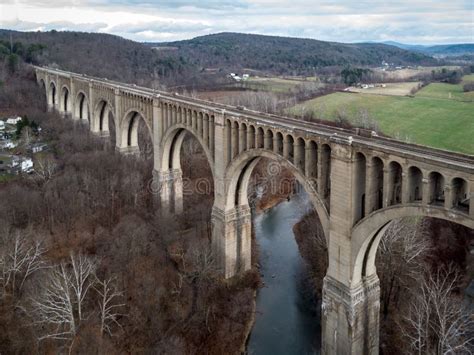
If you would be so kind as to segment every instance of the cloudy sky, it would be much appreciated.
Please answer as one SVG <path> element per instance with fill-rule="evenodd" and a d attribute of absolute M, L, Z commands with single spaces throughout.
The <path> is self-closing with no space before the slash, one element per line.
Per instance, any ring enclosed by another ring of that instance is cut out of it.
<path fill-rule="evenodd" d="M 330 1 L 306 0 L 155 0 L 0 0 L 0 28 L 4 28 L 25 31 L 67 30 L 111 33 L 134 40 L 159 42 L 192 38 L 196 36 L 219 32 L 239 32 L 300 37 L 343 42 L 376 41 L 392 40 L 407 43 L 432 44 L 474 42 L 474 0 L 388 0 L 384 1 L 368 0 L 336 0 Z"/>

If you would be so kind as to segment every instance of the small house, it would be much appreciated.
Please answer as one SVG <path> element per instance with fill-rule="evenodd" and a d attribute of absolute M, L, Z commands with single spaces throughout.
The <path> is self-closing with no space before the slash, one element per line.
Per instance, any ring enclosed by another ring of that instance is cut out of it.
<path fill-rule="evenodd" d="M 17 145 L 15 142 L 14 142 L 8 139 L 0 142 L 0 149 L 12 149 L 18 146 Z"/>
<path fill-rule="evenodd" d="M 8 118 L 6 123 L 8 124 L 15 125 L 22 120 L 22 118 L 18 116 L 18 117 L 14 118 L 16 117 Z"/>
<path fill-rule="evenodd" d="M 25 157 L 4 153 L 0 153 L 0 172 L 5 172 L 10 174 L 29 173 L 33 172 L 33 162 L 31 158 Z"/>

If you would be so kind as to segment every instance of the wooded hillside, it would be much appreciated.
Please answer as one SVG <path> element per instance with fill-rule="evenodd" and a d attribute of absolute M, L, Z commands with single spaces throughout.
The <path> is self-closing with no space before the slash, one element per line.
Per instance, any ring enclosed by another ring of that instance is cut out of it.
<path fill-rule="evenodd" d="M 149 86 L 161 84 L 174 85 L 193 85 L 198 82 L 202 85 L 207 81 L 222 77 L 229 71 L 245 68 L 274 74 L 291 75 L 313 75 L 317 70 L 325 67 L 366 66 L 376 66 L 385 61 L 402 65 L 436 64 L 436 60 L 425 55 L 382 44 L 346 44 L 305 39 L 231 33 L 222 33 L 195 38 L 191 40 L 160 44 L 143 44 L 108 34 L 73 32 L 23 32 L 0 30 L 0 42 L 9 43 L 11 36 L 12 44 L 21 43 L 26 49 L 33 44 L 42 48 L 29 61 L 35 64 L 54 66 L 63 69 L 85 74 Z M 10 50 L 2 44 L 6 53 Z M 218 69 L 216 71 L 210 71 L 205 69 Z"/>
<path fill-rule="evenodd" d="M 264 71 L 268 71 L 278 74 L 289 74 L 297 75 L 312 74 L 319 68 L 331 66 L 380 66 L 383 61 L 400 65 L 428 65 L 437 63 L 434 59 L 423 54 L 412 52 L 388 45 L 373 43 L 350 44 L 327 42 L 309 39 L 256 35 L 235 33 L 219 33 L 182 41 L 149 45 L 161 48 L 158 52 L 166 52 L 175 57 L 181 57 L 187 62 L 205 68 L 220 68 L 231 69 L 246 68 Z"/>

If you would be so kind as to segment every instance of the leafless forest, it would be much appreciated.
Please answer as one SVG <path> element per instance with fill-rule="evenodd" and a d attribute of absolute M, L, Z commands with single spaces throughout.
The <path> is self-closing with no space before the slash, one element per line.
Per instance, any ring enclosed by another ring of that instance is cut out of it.
<path fill-rule="evenodd" d="M 37 159 L 35 174 L 18 177 L 0 186 L 0 348 L 2 353 L 230 353 L 238 353 L 243 343 L 250 316 L 254 291 L 258 285 L 258 275 L 252 271 L 242 278 L 225 282 L 217 278 L 213 256 L 209 249 L 209 227 L 208 222 L 213 196 L 185 199 L 187 210 L 182 217 L 163 217 L 156 205 L 149 187 L 152 177 L 151 160 L 120 156 L 109 141 L 93 137 L 85 126 L 78 125 L 53 113 L 45 113 L 43 94 L 32 79 L 32 73 L 22 71 L 11 78 L 0 90 L 2 112 L 14 110 L 19 115 L 26 115 L 40 124 L 52 149 Z M 186 178 L 195 179 L 211 173 L 191 140 L 186 143 L 183 153 L 191 156 L 183 170 Z"/>

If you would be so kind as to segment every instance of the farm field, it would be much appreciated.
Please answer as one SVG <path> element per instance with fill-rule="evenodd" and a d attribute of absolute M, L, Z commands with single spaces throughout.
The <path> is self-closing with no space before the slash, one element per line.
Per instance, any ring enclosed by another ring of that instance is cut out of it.
<path fill-rule="evenodd" d="M 434 83 L 428 85 L 417 92 L 415 96 L 420 97 L 434 98 L 443 99 L 449 99 L 470 102 L 474 102 L 474 92 L 463 92 L 463 85 L 469 82 L 474 82 L 474 74 L 464 76 L 460 84 Z"/>
<path fill-rule="evenodd" d="M 249 92 L 257 91 L 262 92 L 267 92 L 277 94 L 288 94 L 299 85 L 310 85 L 312 90 L 316 87 L 324 87 L 324 84 L 319 82 L 317 77 L 287 77 L 283 78 L 279 77 L 261 77 L 253 76 L 244 81 L 233 83 L 232 85 L 228 85 L 228 89 L 195 92 L 195 96 L 199 98 L 212 101 L 227 101 L 230 99 L 248 96 Z"/>
<path fill-rule="evenodd" d="M 417 88 L 420 83 L 418 82 L 401 82 L 397 83 L 386 83 L 384 87 L 378 86 L 371 88 L 364 89 L 359 87 L 349 87 L 347 91 L 353 92 L 370 94 L 387 95 L 402 96 L 409 95 L 413 88 Z M 380 83 L 375 85 L 381 85 Z"/>
<path fill-rule="evenodd" d="M 198 92 L 194 95 L 200 99 L 211 101 L 221 102 L 230 98 L 238 98 L 244 96 L 247 92 L 244 90 L 215 90 L 211 91 L 204 91 Z"/>
<path fill-rule="evenodd" d="M 474 102 L 456 99 L 462 94 L 458 90 L 458 85 L 442 84 L 430 84 L 413 97 L 376 95 L 357 93 L 335 93 L 304 102 L 288 109 L 289 113 L 300 115 L 304 112 L 313 111 L 319 118 L 335 120 L 340 112 L 345 112 L 345 116 L 352 122 L 357 122 L 358 113 L 362 110 L 367 110 L 373 120 L 377 122 L 381 131 L 387 135 L 420 144 L 474 155 Z M 450 99 L 448 93 L 457 91 L 457 95 L 452 94 Z"/>
<path fill-rule="evenodd" d="M 242 83 L 243 87 L 254 90 L 269 91 L 277 93 L 281 93 L 288 92 L 295 88 L 298 85 L 300 85 L 306 82 L 314 82 L 316 78 L 304 80 L 300 79 L 290 79 L 274 77 L 267 78 L 265 77 L 251 77 Z"/>
<path fill-rule="evenodd" d="M 385 71 L 381 69 L 374 69 L 375 72 L 384 76 L 384 80 L 408 80 L 413 77 L 422 74 L 429 74 L 434 70 L 438 71 L 444 68 L 448 70 L 456 70 L 461 68 L 458 66 L 453 66 L 423 67 L 422 66 L 415 68 L 407 68 L 390 71 Z"/>

